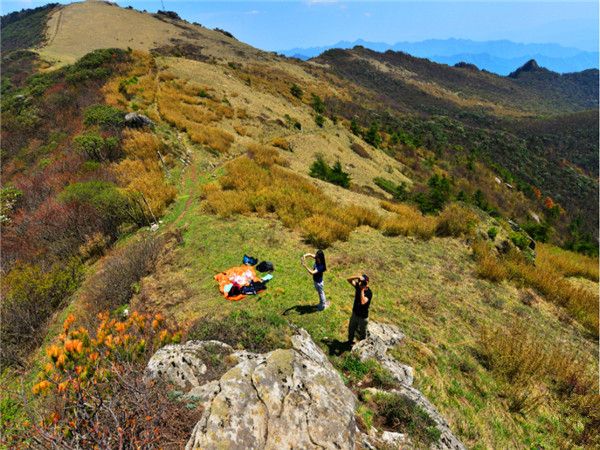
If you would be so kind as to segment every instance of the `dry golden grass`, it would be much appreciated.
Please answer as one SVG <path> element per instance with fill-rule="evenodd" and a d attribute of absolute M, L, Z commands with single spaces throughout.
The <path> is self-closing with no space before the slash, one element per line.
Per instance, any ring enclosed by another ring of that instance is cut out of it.
<path fill-rule="evenodd" d="M 436 234 L 439 236 L 454 236 L 456 237 L 473 234 L 478 221 L 477 215 L 469 208 L 467 206 L 456 203 L 452 203 L 445 207 L 438 217 L 436 228 Z"/>
<path fill-rule="evenodd" d="M 583 277 L 592 281 L 599 281 L 599 273 L 598 258 L 596 258 L 561 249 L 551 245 L 541 243 L 536 246 L 537 256 L 537 261 L 542 265 L 553 268 L 564 276 L 578 276 Z"/>
<path fill-rule="evenodd" d="M 385 235 L 391 236 L 406 235 L 416 236 L 422 239 L 430 239 L 435 233 L 437 222 L 436 218 L 431 216 L 425 216 L 413 206 L 399 203 L 381 202 L 381 207 L 386 210 L 395 213 L 395 216 L 385 219 L 381 225 L 382 230 Z"/>
<path fill-rule="evenodd" d="M 269 147 L 264 145 L 254 144 L 250 144 L 247 148 L 247 157 L 263 167 L 270 167 L 276 164 L 279 165 L 284 166 L 288 165 L 286 161 L 275 148 Z"/>
<path fill-rule="evenodd" d="M 291 145 L 285 138 L 281 137 L 275 137 L 271 142 L 272 145 L 283 150 L 289 151 L 293 150 Z"/>
<path fill-rule="evenodd" d="M 502 383 L 503 389 L 509 403 L 509 409 L 514 412 L 526 412 L 538 406 L 552 392 L 563 399 L 583 416 L 588 418 L 580 435 L 581 443 L 595 441 L 591 435 L 600 420 L 600 398 L 597 394 L 597 381 L 593 363 L 589 357 L 560 342 L 541 334 L 528 323 L 522 320 L 517 320 L 504 327 L 496 327 L 484 326 L 481 331 L 478 346 L 478 351 L 481 361 Z"/>
<path fill-rule="evenodd" d="M 574 268 L 586 267 L 587 257 L 581 255 L 571 254 L 561 263 L 556 263 L 556 258 L 547 255 L 560 255 L 565 251 L 555 250 L 551 245 L 542 246 L 542 256 L 537 257 L 535 265 L 527 261 L 520 253 L 515 251 L 502 257 L 498 256 L 488 243 L 479 241 L 473 244 L 473 249 L 477 262 L 476 270 L 479 276 L 496 282 L 506 279 L 512 279 L 523 283 L 534 288 L 549 300 L 558 305 L 565 308 L 569 315 L 579 322 L 594 336 L 598 336 L 598 330 L 599 300 L 598 293 L 573 284 L 564 277 L 571 274 L 568 268 Z M 589 275 L 593 277 L 593 272 L 583 270 Z"/>
<path fill-rule="evenodd" d="M 226 174 L 220 178 L 219 183 L 205 186 L 203 193 L 206 210 L 226 218 L 235 214 L 255 213 L 262 217 L 275 216 L 287 227 L 301 231 L 307 241 L 319 247 L 326 247 L 339 240 L 346 240 L 351 231 L 362 224 L 377 227 L 381 224 L 379 215 L 370 209 L 358 206 L 340 207 L 306 179 L 280 166 L 285 163 L 277 149 L 262 145 L 250 145 L 246 154 L 226 164 Z"/>
<path fill-rule="evenodd" d="M 203 144 L 220 153 L 225 153 L 228 151 L 235 139 L 233 135 L 217 127 L 192 124 L 187 130 L 189 136 L 192 141 Z"/>
<path fill-rule="evenodd" d="M 476 271 L 478 276 L 485 279 L 496 282 L 499 282 L 508 278 L 509 274 L 508 270 L 504 263 L 496 257 L 495 250 L 490 247 L 487 242 L 481 241 L 477 241 L 473 243 L 472 248 L 477 262 Z"/>

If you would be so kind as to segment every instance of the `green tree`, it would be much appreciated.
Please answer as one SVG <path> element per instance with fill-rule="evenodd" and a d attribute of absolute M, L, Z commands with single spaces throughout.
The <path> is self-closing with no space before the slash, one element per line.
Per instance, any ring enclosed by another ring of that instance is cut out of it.
<path fill-rule="evenodd" d="M 379 125 L 375 122 L 373 122 L 370 127 L 365 134 L 364 138 L 366 142 L 377 148 L 381 145 L 382 141 L 381 136 L 379 132 Z"/>

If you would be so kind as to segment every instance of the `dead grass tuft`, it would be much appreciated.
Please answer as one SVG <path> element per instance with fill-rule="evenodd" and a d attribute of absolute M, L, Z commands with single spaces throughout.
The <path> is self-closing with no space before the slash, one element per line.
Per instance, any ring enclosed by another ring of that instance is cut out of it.
<path fill-rule="evenodd" d="M 287 163 L 284 158 L 282 158 L 278 151 L 274 148 L 262 145 L 256 144 L 249 144 L 247 152 L 247 157 L 263 167 L 270 167 L 277 164 L 278 165 L 285 166 Z"/>

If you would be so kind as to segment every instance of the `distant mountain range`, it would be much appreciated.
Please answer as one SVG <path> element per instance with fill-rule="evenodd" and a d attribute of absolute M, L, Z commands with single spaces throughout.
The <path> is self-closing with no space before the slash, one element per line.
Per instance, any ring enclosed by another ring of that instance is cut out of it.
<path fill-rule="evenodd" d="M 586 51 L 571 47 L 564 47 L 560 45 L 551 43 L 545 44 L 523 44 L 506 40 L 490 41 L 476 41 L 461 39 L 429 40 L 418 42 L 399 42 L 393 45 L 381 42 L 370 42 L 360 39 L 353 42 L 341 41 L 333 45 L 328 46 L 304 48 L 296 48 L 279 51 L 284 55 L 305 60 L 315 57 L 327 50 L 334 48 L 349 49 L 358 45 L 375 51 L 384 52 L 388 50 L 405 52 L 418 57 L 427 58 L 435 62 L 452 65 L 462 62 L 473 64 L 479 68 L 502 75 L 507 75 L 533 58 L 542 66 L 559 73 L 569 73 L 599 67 L 599 53 Z"/>

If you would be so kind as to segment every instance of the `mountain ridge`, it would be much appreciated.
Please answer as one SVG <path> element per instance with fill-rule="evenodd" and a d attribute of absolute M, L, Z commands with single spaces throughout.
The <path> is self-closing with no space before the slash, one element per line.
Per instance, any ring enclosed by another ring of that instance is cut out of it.
<path fill-rule="evenodd" d="M 428 40 L 416 42 L 399 42 L 395 44 L 389 44 L 381 42 L 371 42 L 360 39 L 353 41 L 341 41 L 332 45 L 304 48 L 296 48 L 278 51 L 284 55 L 305 60 L 315 57 L 327 50 L 333 48 L 350 48 L 359 45 L 381 52 L 388 50 L 401 51 L 412 54 L 418 57 L 424 57 L 436 62 L 452 65 L 462 61 L 474 64 L 480 68 L 502 75 L 507 75 L 528 60 L 533 59 L 539 60 L 543 65 L 554 71 L 561 73 L 574 72 L 592 68 L 598 68 L 598 52 L 583 51 L 572 47 L 564 47 L 558 44 L 521 44 L 506 40 L 492 41 L 475 41 L 451 38 L 444 40 Z"/>

